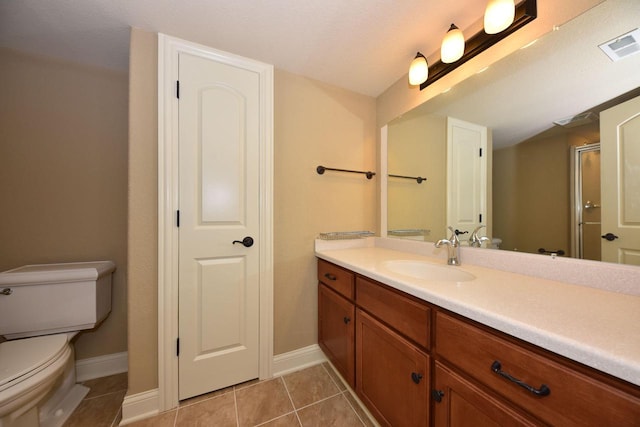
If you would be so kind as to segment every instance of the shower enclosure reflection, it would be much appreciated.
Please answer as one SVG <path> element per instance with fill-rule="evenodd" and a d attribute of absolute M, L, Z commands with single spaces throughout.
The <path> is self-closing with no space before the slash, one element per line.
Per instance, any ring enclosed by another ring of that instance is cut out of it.
<path fill-rule="evenodd" d="M 601 219 L 600 164 L 600 143 L 595 143 L 588 145 L 572 148 L 572 186 L 573 190 L 572 199 L 572 252 L 578 259 L 601 260 Z"/>

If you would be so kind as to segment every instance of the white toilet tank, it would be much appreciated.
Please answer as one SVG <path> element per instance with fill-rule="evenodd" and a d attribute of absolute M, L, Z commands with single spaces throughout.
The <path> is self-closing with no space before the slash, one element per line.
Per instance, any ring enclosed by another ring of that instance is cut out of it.
<path fill-rule="evenodd" d="M 28 265 L 0 273 L 0 335 L 10 339 L 90 329 L 105 319 L 111 310 L 111 295 L 112 275 L 116 265 L 111 261 L 73 263 Z"/>

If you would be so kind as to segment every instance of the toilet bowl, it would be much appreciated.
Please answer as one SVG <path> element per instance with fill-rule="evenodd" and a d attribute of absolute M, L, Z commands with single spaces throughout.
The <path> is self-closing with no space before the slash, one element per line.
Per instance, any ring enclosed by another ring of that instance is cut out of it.
<path fill-rule="evenodd" d="M 32 265 L 0 273 L 0 335 L 10 340 L 0 343 L 0 427 L 60 427 L 90 390 L 76 382 L 73 340 L 80 330 L 93 328 L 106 318 L 111 308 L 111 277 L 116 265 L 109 261 L 104 262 Z"/>

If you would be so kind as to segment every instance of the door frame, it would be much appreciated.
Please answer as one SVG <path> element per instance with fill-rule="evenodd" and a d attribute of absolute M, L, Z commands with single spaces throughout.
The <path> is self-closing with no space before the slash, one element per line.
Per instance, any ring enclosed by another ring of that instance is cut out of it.
<path fill-rule="evenodd" d="M 178 206 L 178 101 L 176 97 L 176 83 L 178 75 L 178 58 L 180 53 L 187 53 L 252 71 L 259 75 L 260 87 L 260 161 L 259 184 L 260 230 L 257 240 L 260 270 L 259 323 L 259 379 L 272 378 L 273 366 L 273 66 L 163 34 L 158 35 L 158 262 L 158 408 L 161 412 L 178 406 L 178 358 L 176 352 L 178 333 L 178 229 L 175 225 Z"/>

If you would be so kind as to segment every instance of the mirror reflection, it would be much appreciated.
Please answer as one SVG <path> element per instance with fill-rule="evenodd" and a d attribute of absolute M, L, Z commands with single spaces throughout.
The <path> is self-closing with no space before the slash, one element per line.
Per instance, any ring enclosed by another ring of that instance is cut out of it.
<path fill-rule="evenodd" d="M 424 182 L 391 176 L 387 178 L 387 220 L 389 236 L 432 241 L 448 237 L 446 227 L 452 225 L 466 234 L 459 236 L 465 242 L 474 228 L 483 225 L 479 235 L 491 238 L 483 247 L 628 263 L 640 265 L 640 236 L 637 231 L 640 223 L 640 150 L 630 142 L 640 129 L 640 57 L 631 45 L 627 46 L 630 55 L 613 62 L 599 47 L 627 41 L 622 35 L 638 28 L 640 10 L 633 0 L 608 0 L 524 48 L 388 124 L 387 167 L 390 175 L 428 178 Z M 487 151 L 479 162 L 469 161 L 470 153 L 481 147 L 473 126 L 487 131 Z M 616 116 L 620 104 L 631 110 L 619 124 L 602 116 Z M 622 166 L 604 160 L 607 149 L 615 159 L 618 147 L 625 156 Z M 604 125 L 617 129 L 611 137 L 600 136 Z M 601 250 L 610 251 L 606 234 L 613 234 L 613 254 L 601 254 Z M 601 139 L 608 141 L 601 154 Z M 626 126 L 620 137 L 620 124 Z M 486 177 L 480 173 L 486 167 Z M 614 205 L 622 207 L 612 212 Z"/>

